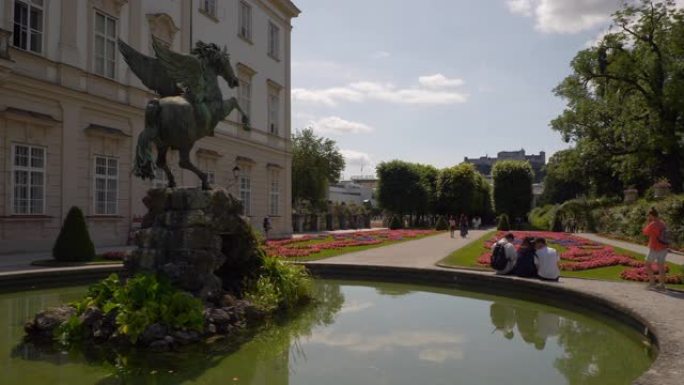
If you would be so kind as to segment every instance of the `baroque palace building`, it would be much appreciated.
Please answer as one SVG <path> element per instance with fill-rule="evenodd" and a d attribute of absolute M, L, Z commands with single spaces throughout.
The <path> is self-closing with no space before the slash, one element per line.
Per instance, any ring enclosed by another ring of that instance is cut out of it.
<path fill-rule="evenodd" d="M 128 68 L 118 50 L 117 39 L 121 39 L 140 52 L 153 56 L 151 37 L 155 36 L 177 52 L 188 53 L 198 40 L 227 46 L 240 86 L 232 90 L 221 80 L 224 99 L 236 95 L 251 120 L 251 130 L 243 129 L 236 111 L 219 124 L 214 137 L 202 138 L 194 147 L 192 161 L 209 176 L 214 185 L 223 187 L 243 201 L 246 215 L 254 227 L 260 229 L 264 217 L 270 217 L 273 229 L 269 235 L 282 238 L 291 234 L 290 44 L 291 22 L 301 11 L 289 0 L 2 0 L 0 9 L 0 253 L 50 249 L 70 208 L 75 205 L 83 209 L 94 243 L 99 247 L 126 244 L 145 210 L 142 199 L 149 188 L 163 186 L 166 180 L 143 181 L 131 175 L 137 137 L 144 126 L 144 106 L 153 96 Z M 199 180 L 194 174 L 177 166 L 178 154 L 172 150 L 169 162 L 180 186 L 199 186 Z"/>

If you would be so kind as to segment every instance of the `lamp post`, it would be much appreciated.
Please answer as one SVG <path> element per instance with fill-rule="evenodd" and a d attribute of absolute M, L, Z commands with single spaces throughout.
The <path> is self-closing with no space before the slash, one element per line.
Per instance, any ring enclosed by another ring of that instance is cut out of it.
<path fill-rule="evenodd" d="M 240 173 L 241 170 L 239 166 L 236 165 L 232 170 L 233 180 L 232 182 L 227 185 L 227 189 L 229 190 L 237 183 Z"/>

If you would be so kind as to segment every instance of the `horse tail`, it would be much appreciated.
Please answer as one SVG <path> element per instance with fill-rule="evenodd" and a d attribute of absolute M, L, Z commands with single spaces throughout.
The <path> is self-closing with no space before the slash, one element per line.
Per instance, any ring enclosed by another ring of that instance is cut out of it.
<path fill-rule="evenodd" d="M 159 130 L 158 125 L 161 107 L 158 99 L 153 99 L 147 103 L 145 114 L 145 127 L 138 137 L 133 173 L 137 176 L 143 179 L 154 179 L 156 166 L 153 159 L 153 155 L 151 145 L 158 136 Z"/>

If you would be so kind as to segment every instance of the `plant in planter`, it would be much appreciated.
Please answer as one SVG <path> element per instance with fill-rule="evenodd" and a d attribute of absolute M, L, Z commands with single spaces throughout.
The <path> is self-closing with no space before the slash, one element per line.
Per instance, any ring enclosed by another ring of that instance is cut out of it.
<path fill-rule="evenodd" d="M 624 202 L 626 203 L 630 203 L 635 202 L 638 198 L 638 190 L 634 187 L 636 186 L 629 186 L 628 188 L 624 190 Z"/>
<path fill-rule="evenodd" d="M 666 178 L 660 178 L 653 186 L 654 194 L 654 198 L 663 198 L 669 195 L 671 190 L 671 185 L 668 179 Z"/>

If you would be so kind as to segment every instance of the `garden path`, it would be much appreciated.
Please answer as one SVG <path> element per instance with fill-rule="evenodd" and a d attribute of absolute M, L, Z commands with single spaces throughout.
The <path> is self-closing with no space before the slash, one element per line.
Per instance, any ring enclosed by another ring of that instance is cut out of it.
<path fill-rule="evenodd" d="M 326 264 L 345 264 L 376 265 L 410 267 L 433 267 L 439 261 L 451 253 L 485 234 L 489 230 L 470 230 L 468 237 L 464 239 L 456 234 L 454 238 L 450 238 L 449 232 L 414 240 L 341 255 L 319 261 Z"/>
<path fill-rule="evenodd" d="M 624 241 L 617 240 L 604 237 L 595 234 L 587 233 L 579 233 L 578 236 L 594 241 L 621 248 L 638 253 L 642 254 L 645 256 L 648 252 L 648 248 L 645 246 Z M 667 261 L 670 262 L 681 265 L 684 264 L 684 255 L 669 252 L 667 256 Z"/>

